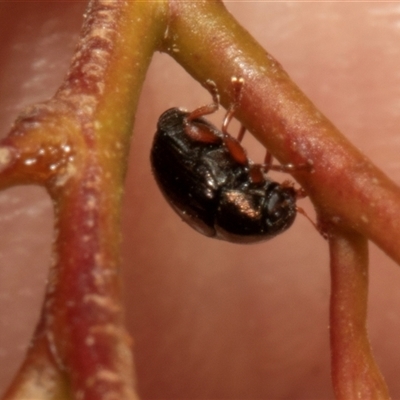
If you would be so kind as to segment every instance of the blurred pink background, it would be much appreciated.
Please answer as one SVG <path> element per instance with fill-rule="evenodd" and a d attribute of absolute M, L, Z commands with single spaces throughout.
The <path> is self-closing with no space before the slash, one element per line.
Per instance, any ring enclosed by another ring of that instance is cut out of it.
<path fill-rule="evenodd" d="M 169 57 L 163 54 L 155 54 L 144 86 L 133 137 L 123 210 L 123 271 L 128 327 L 135 340 L 135 357 L 140 393 L 144 399 L 332 399 L 329 357 L 328 315 L 330 283 L 327 244 L 305 218 L 299 216 L 290 230 L 272 241 L 257 245 L 234 245 L 202 237 L 183 223 L 166 204 L 156 186 L 150 171 L 149 152 L 158 116 L 169 107 L 182 106 L 191 109 L 210 101 L 210 95 Z M 226 3 L 227 7 L 267 50 L 278 59 L 297 84 L 343 133 L 396 182 L 400 184 L 400 4 L 385 2 L 262 2 L 236 1 Z M 0 393 L 4 391 L 22 360 L 40 312 L 49 262 L 52 237 L 52 205 L 44 190 L 36 187 L 18 187 L 0 193 Z M 0 135 L 5 136 L 11 123 L 23 107 L 48 98 L 55 92 L 67 69 L 79 33 L 85 2 L 0 2 Z M 369 328 L 375 356 L 386 378 L 393 398 L 400 398 L 400 316 L 400 268 L 372 244 L 371 263 Z M 248 135 L 244 143 L 253 159 L 261 161 L 265 150 Z M 302 200 L 301 205 L 314 217 L 309 200 Z M 221 120 L 221 113 L 212 119 L 218 125 Z M 288 177 L 282 174 L 275 177 L 282 180 Z"/>

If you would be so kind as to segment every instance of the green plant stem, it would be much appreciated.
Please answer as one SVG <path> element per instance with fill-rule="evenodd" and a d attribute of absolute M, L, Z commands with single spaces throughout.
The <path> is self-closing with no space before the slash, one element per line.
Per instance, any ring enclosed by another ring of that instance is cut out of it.
<path fill-rule="evenodd" d="M 365 238 L 354 232 L 339 230 L 332 230 L 330 239 L 331 261 L 331 295 L 330 318 L 331 345 L 332 363 L 332 377 L 336 398 L 341 400 L 358 399 L 390 399 L 389 393 L 384 380 L 373 358 L 366 327 L 367 315 L 368 283 L 368 244 Z"/>

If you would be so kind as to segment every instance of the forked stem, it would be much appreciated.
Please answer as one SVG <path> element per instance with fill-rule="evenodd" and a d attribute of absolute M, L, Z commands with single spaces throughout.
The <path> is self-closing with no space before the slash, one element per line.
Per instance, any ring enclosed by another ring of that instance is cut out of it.
<path fill-rule="evenodd" d="M 135 399 L 130 343 L 124 329 L 119 277 L 119 213 L 133 118 L 144 76 L 154 51 L 161 50 L 169 53 L 201 83 L 211 79 L 221 89 L 222 104 L 230 105 L 236 94 L 229 90 L 232 76 L 242 76 L 246 83 L 234 114 L 284 163 L 297 163 L 312 160 L 316 172 L 296 171 L 296 177 L 329 222 L 342 220 L 343 226 L 353 226 L 357 233 L 332 228 L 330 242 L 332 257 L 332 301 L 331 312 L 333 371 L 335 391 L 339 399 L 389 398 L 386 387 L 373 361 L 365 329 L 367 280 L 367 258 L 366 241 L 359 233 L 373 240 L 396 261 L 400 263 L 400 249 L 398 242 L 400 206 L 400 189 L 346 140 L 301 92 L 279 65 L 226 11 L 220 1 L 121 1 L 91 0 L 79 46 L 66 79 L 54 98 L 48 102 L 32 107 L 17 120 L 9 137 L 1 142 L 0 188 L 33 182 L 47 187 L 56 205 L 57 234 L 54 257 L 41 323 L 27 359 L 6 396 L 7 399 L 36 398 L 55 399 L 61 393 L 70 398 L 89 400 L 116 399 Z M 190 115 L 190 120 L 218 109 L 219 99 L 211 87 L 214 102 Z M 40 390 L 30 385 L 33 378 L 47 386 Z M 228 111 L 226 127 L 234 111 Z M 70 387 L 63 391 L 65 380 Z M 35 161 L 34 165 L 26 163 L 27 159 Z"/>

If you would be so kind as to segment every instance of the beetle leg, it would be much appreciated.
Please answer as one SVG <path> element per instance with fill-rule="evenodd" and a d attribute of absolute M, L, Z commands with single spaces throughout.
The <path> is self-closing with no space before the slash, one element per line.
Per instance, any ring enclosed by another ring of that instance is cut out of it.
<path fill-rule="evenodd" d="M 287 164 L 283 165 L 277 164 L 273 164 L 273 157 L 271 153 L 267 150 L 266 153 L 263 166 L 264 173 L 266 173 L 271 170 L 283 172 L 291 172 L 295 170 L 295 168 L 294 164 Z"/>
<path fill-rule="evenodd" d="M 248 164 L 248 160 L 246 152 L 240 143 L 243 137 L 245 130 L 244 126 L 241 128 L 238 139 L 233 138 L 228 132 L 227 129 L 234 115 L 236 110 L 240 103 L 241 93 L 244 81 L 243 78 L 232 77 L 231 81 L 233 88 L 233 101 L 228 109 L 223 121 L 222 127 L 223 139 L 224 143 L 229 151 L 231 155 L 239 164 L 246 165 Z"/>
<path fill-rule="evenodd" d="M 264 161 L 263 168 L 264 173 L 266 173 L 270 170 L 271 170 L 273 166 L 272 164 L 273 158 L 271 153 L 267 150 L 266 153 Z"/>
<path fill-rule="evenodd" d="M 251 164 L 250 167 L 249 172 L 250 178 L 253 183 L 261 183 L 265 181 L 264 175 L 263 173 L 263 169 L 261 164 Z"/>
<path fill-rule="evenodd" d="M 185 124 L 184 128 L 185 132 L 192 140 L 197 141 L 202 143 L 215 144 L 221 143 L 222 141 L 221 137 L 215 134 L 215 132 L 210 129 L 205 125 L 201 125 L 193 123 L 189 124 Z"/>
<path fill-rule="evenodd" d="M 233 88 L 233 100 L 230 106 L 227 111 L 227 112 L 223 121 L 222 130 L 223 134 L 229 136 L 229 134 L 227 130 L 228 126 L 234 115 L 240 103 L 242 88 L 244 83 L 244 79 L 242 78 L 233 77 L 232 76 L 231 81 Z"/>
<path fill-rule="evenodd" d="M 243 125 L 242 124 L 238 134 L 237 140 L 240 144 L 241 143 L 244 137 L 246 130 L 245 126 Z"/>
<path fill-rule="evenodd" d="M 189 114 L 185 119 L 186 125 L 195 119 L 196 119 L 205 115 L 211 114 L 217 111 L 219 107 L 220 103 L 220 97 L 215 82 L 211 80 L 207 80 L 205 85 L 211 93 L 213 101 L 212 103 L 198 108 L 189 113 Z"/>
<path fill-rule="evenodd" d="M 281 164 L 272 164 L 273 160 L 272 154 L 267 150 L 263 166 L 264 173 L 266 173 L 271 170 L 276 171 L 288 173 L 293 172 L 304 170 L 307 171 L 312 171 L 313 167 L 311 162 L 308 162 L 300 164 L 291 164 L 293 163 L 279 165 Z"/>
<path fill-rule="evenodd" d="M 199 126 L 191 122 L 196 119 L 205 115 L 213 113 L 218 109 L 220 102 L 219 94 L 216 86 L 214 82 L 208 79 L 206 83 L 213 97 L 213 103 L 198 108 L 187 115 L 184 122 L 186 134 L 194 140 L 206 143 L 218 143 L 221 139 L 211 130 L 203 126 Z M 229 108 L 224 119 L 222 129 L 223 137 L 223 141 L 231 155 L 239 164 L 246 165 L 248 164 L 247 154 L 240 144 L 238 140 L 234 139 L 227 131 L 227 127 L 232 119 L 240 101 L 241 88 L 242 88 L 244 80 L 241 78 L 232 77 L 231 81 L 233 86 L 234 92 L 233 96 L 234 100 L 232 104 Z M 244 136 L 244 132 L 240 135 Z"/>
<path fill-rule="evenodd" d="M 271 170 L 289 173 L 303 170 L 307 171 L 311 171 L 312 169 L 312 164 L 307 162 L 308 163 L 298 164 L 291 164 L 275 165 L 271 165 L 269 166 L 269 170 Z"/>
<path fill-rule="evenodd" d="M 184 120 L 184 125 L 185 133 L 191 138 L 196 141 L 204 143 L 217 143 L 221 142 L 221 138 L 214 133 L 211 129 L 204 125 L 199 125 L 191 122 L 194 120 L 208 114 L 211 114 L 218 110 L 220 102 L 219 94 L 215 82 L 211 80 L 206 80 L 205 86 L 210 90 L 212 97 L 213 101 L 212 103 L 198 108 L 194 110 L 187 115 Z"/>
<path fill-rule="evenodd" d="M 240 164 L 244 165 L 248 165 L 248 160 L 247 155 L 245 150 L 238 141 L 234 138 L 228 135 L 226 137 L 225 134 L 223 140 L 225 145 L 233 159 Z"/>

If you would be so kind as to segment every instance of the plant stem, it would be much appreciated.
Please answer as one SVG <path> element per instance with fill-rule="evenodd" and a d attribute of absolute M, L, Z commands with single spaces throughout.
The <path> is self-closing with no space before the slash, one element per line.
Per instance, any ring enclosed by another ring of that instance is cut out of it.
<path fill-rule="evenodd" d="M 233 76 L 244 78 L 243 96 L 237 115 L 243 124 L 284 163 L 312 163 L 314 172 L 305 171 L 294 174 L 310 196 L 319 212 L 322 228 L 329 229 L 332 258 L 332 311 L 331 315 L 334 383 L 338 398 L 388 398 L 387 389 L 373 361 L 365 329 L 367 281 L 366 275 L 367 261 L 366 241 L 361 234 L 373 240 L 396 261 L 400 263 L 400 249 L 395 240 L 400 229 L 400 189 L 346 140 L 300 91 L 275 59 L 265 52 L 227 12 L 220 1 L 125 1 L 91 0 L 89 5 L 80 41 L 65 81 L 50 101 L 31 107 L 22 114 L 0 146 L 0 188 L 29 183 L 45 185 L 55 203 L 56 231 L 52 266 L 42 315 L 33 343 L 23 367 L 6 395 L 7 400 L 20 396 L 53 399 L 57 396 L 87 400 L 136 399 L 129 337 L 124 328 L 119 271 L 120 209 L 131 131 L 142 83 L 153 53 L 160 48 L 172 56 L 203 84 L 210 78 L 218 85 L 223 105 L 229 106 L 233 96 L 231 81 Z M 30 385 L 31 381 L 39 382 L 48 378 L 47 386 Z"/>
<path fill-rule="evenodd" d="M 231 78 L 235 76 L 244 78 L 241 104 L 236 116 L 282 163 L 302 164 L 307 161 L 313 164 L 313 173 L 305 171 L 293 174 L 311 198 L 321 218 L 329 222 L 356 230 L 371 239 L 399 264 L 400 262 L 400 247 L 394 239 L 400 230 L 400 189 L 348 141 L 320 112 L 292 81 L 277 61 L 262 48 L 225 10 L 222 3 L 209 1 L 197 2 L 170 1 L 169 31 L 162 48 L 178 61 L 192 76 L 204 85 L 208 78 L 215 82 L 221 93 L 221 102 L 227 107 L 232 101 Z"/>
<path fill-rule="evenodd" d="M 7 399 L 16 398 L 22 391 L 28 399 L 38 395 L 37 387 L 28 383 L 39 373 L 30 367 L 33 361 L 42 359 L 42 365 L 49 365 L 38 375 L 43 380 L 49 369 L 53 369 L 54 384 L 48 383 L 41 392 L 42 398 L 52 398 L 60 391 L 59 384 L 67 379 L 72 398 L 89 400 L 112 399 L 136 399 L 130 337 L 125 330 L 120 285 L 120 210 L 129 144 L 134 116 L 146 70 L 164 30 L 158 16 L 162 11 L 161 2 L 117 1 L 92 0 L 89 4 L 81 38 L 66 79 L 53 99 L 45 103 L 31 107 L 16 121 L 9 136 L 2 142 L 3 168 L 0 185 L 5 187 L 21 183 L 36 183 L 45 185 L 55 204 L 56 236 L 53 248 L 53 260 L 42 315 L 32 346 L 24 365 L 6 395 Z"/>
<path fill-rule="evenodd" d="M 390 399 L 389 393 L 385 382 L 373 358 L 366 327 L 367 315 L 368 281 L 368 244 L 365 238 L 354 232 L 335 230 L 331 233 L 330 241 L 331 261 L 331 295 L 330 318 L 332 373 L 333 385 L 337 399 L 343 400 L 354 399 Z"/>

